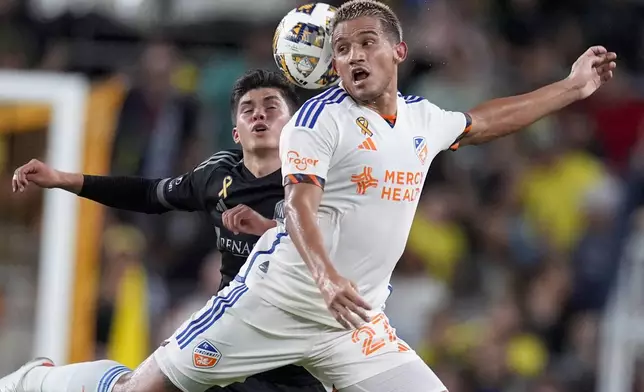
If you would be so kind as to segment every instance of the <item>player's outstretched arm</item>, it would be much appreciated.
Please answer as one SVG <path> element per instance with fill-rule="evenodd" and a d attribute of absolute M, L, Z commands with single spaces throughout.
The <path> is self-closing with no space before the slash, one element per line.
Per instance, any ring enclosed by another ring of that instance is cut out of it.
<path fill-rule="evenodd" d="M 156 180 L 132 177 L 91 176 L 78 173 L 68 173 L 57 170 L 36 159 L 33 160 L 15 170 L 12 180 L 12 187 L 14 192 L 23 192 L 31 184 L 44 188 L 51 189 L 55 188 L 62 189 L 110 207 L 145 213 L 162 213 L 170 210 L 161 204 L 155 194 L 155 189 L 160 180 Z"/>
<path fill-rule="evenodd" d="M 616 54 L 608 51 L 603 46 L 596 46 L 588 49 L 573 65 L 570 75 L 565 79 L 526 94 L 492 100 L 479 105 L 468 112 L 471 120 L 471 126 L 458 142 L 462 145 L 471 144 L 480 144 L 512 133 L 533 123 L 543 117 L 553 112 L 561 109 L 576 101 L 587 98 L 613 77 L 613 71 L 616 67 Z"/>
<path fill-rule="evenodd" d="M 331 262 L 324 245 L 322 234 L 317 223 L 317 214 L 323 191 L 321 187 L 307 183 L 299 183 L 286 185 L 285 204 L 285 218 L 287 230 L 300 255 L 306 264 L 326 301 L 328 308 L 339 323 L 348 329 L 352 327 L 358 328 L 362 324 L 361 319 L 368 322 L 370 320 L 366 312 L 370 307 L 359 295 L 355 284 L 344 278 L 339 274 Z"/>
<path fill-rule="evenodd" d="M 186 181 L 183 186 L 175 186 L 172 195 L 167 194 L 165 187 L 170 179 L 149 179 L 131 176 L 96 176 L 79 173 L 68 173 L 57 170 L 36 159 L 32 159 L 31 161 L 15 170 L 12 180 L 13 192 L 23 192 L 31 184 L 48 189 L 56 188 L 65 190 L 109 207 L 143 213 L 163 213 L 174 209 L 178 209 L 190 211 L 199 209 L 201 203 L 194 186 L 194 181 Z"/>

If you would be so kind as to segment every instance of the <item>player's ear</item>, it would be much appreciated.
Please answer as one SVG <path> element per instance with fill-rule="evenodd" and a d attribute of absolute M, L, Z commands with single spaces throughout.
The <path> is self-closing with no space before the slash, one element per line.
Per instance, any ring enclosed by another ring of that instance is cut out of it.
<path fill-rule="evenodd" d="M 240 143 L 239 132 L 238 132 L 236 127 L 234 127 L 232 131 L 232 136 L 235 143 L 238 144 Z"/>
<path fill-rule="evenodd" d="M 408 53 L 408 49 L 407 44 L 403 41 L 401 41 L 401 42 L 394 45 L 394 59 L 397 64 L 399 64 L 403 62 L 407 57 Z"/>

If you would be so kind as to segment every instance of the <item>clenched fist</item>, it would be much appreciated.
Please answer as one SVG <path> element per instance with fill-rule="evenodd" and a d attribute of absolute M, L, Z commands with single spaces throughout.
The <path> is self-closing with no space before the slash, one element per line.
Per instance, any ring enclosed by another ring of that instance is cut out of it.
<path fill-rule="evenodd" d="M 54 169 L 42 162 L 36 159 L 32 159 L 31 161 L 15 170 L 12 180 L 12 186 L 13 192 L 23 192 L 31 182 L 40 188 L 60 188 L 78 194 L 82 187 L 84 178 L 82 174 L 65 173 Z"/>
<path fill-rule="evenodd" d="M 276 225 L 274 221 L 264 218 L 263 216 L 246 205 L 240 204 L 231 209 L 224 211 L 222 215 L 222 220 L 225 227 L 229 230 L 236 234 L 242 233 L 260 236 L 265 232 Z"/>
<path fill-rule="evenodd" d="M 61 173 L 36 159 L 32 159 L 31 161 L 15 170 L 12 180 L 12 188 L 14 193 L 18 191 L 23 192 L 31 182 L 42 188 L 54 188 L 60 185 L 61 181 Z"/>

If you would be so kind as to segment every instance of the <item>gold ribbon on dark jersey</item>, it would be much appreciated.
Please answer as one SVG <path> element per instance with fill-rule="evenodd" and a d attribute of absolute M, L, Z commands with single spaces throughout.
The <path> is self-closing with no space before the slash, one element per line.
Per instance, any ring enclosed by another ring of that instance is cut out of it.
<path fill-rule="evenodd" d="M 222 185 L 222 189 L 219 193 L 218 196 L 223 199 L 227 198 L 228 194 L 228 189 L 231 185 L 233 181 L 232 177 L 230 176 L 226 176 L 223 180 Z"/>

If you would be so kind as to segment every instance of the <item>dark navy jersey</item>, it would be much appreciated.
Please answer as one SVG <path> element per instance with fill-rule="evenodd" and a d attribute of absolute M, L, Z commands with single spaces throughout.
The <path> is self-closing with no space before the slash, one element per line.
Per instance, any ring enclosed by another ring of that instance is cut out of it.
<path fill-rule="evenodd" d="M 157 185 L 157 197 L 160 203 L 168 209 L 188 211 L 204 211 L 209 215 L 217 236 L 217 246 L 222 254 L 222 275 L 229 279 L 234 277 L 246 260 L 258 239 L 257 236 L 246 234 L 235 234 L 224 227 L 222 220 L 222 212 L 241 204 L 246 205 L 268 219 L 283 219 L 283 206 L 284 192 L 280 169 L 260 179 L 256 177 L 244 166 L 242 152 L 238 150 L 224 150 L 213 155 L 189 172 L 179 176 L 162 180 Z"/>

